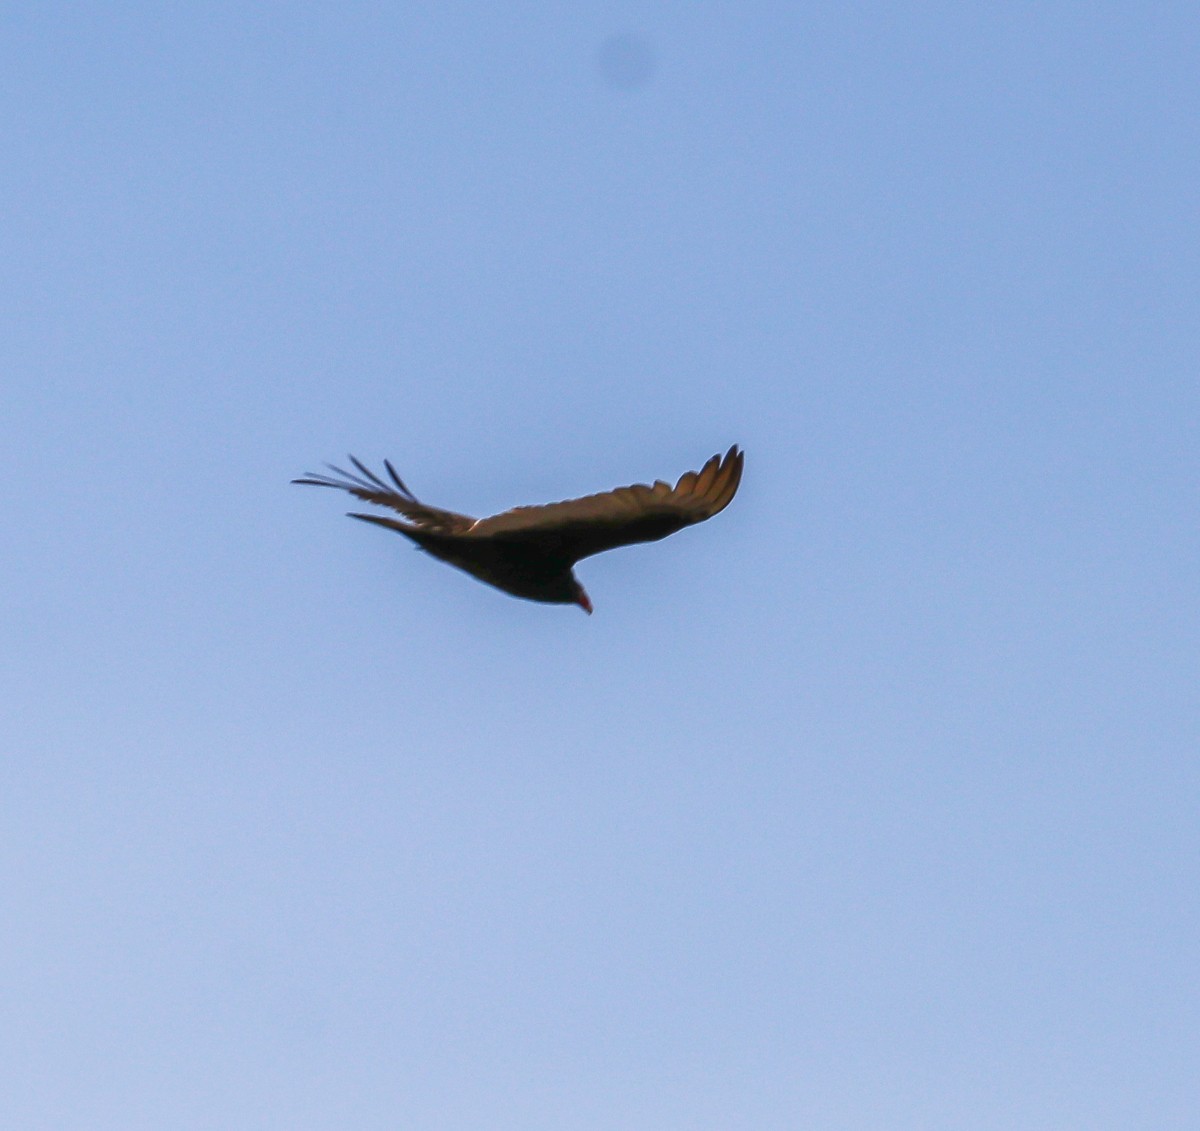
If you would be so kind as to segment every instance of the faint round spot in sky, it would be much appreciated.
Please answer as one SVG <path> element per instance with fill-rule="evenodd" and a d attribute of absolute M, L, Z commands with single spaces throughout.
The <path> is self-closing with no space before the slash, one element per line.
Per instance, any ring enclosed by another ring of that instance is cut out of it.
<path fill-rule="evenodd" d="M 620 33 L 607 38 L 600 47 L 597 58 L 598 68 L 605 84 L 615 89 L 630 90 L 646 86 L 652 81 L 656 70 L 656 60 L 650 44 L 644 39 L 631 33 Z"/>

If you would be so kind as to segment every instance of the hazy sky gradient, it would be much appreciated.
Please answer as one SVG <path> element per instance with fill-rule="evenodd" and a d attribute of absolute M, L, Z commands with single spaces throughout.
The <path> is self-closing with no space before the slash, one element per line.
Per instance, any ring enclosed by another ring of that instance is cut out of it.
<path fill-rule="evenodd" d="M 445 1131 L 723 1131 L 1200 1127 L 1200 538 L 1197 533 L 1200 340 L 1200 17 L 1192 5 L 739 3 L 9 4 L 0 20 L 0 435 L 6 460 L 0 782 L 0 1124 L 25 1130 L 414 1129 Z M 748 453 L 740 497 L 711 524 L 580 567 L 597 613 L 514 601 L 343 515 L 347 500 L 287 483 L 326 460 L 390 458 L 420 497 L 473 515 L 682 473 L 737 441 Z"/>

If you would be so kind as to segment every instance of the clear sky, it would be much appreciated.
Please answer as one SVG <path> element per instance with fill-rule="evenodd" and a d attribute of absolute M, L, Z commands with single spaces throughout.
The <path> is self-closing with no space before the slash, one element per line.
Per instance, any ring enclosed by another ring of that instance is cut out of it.
<path fill-rule="evenodd" d="M 0 735 L 0 1125 L 24 1131 L 407 1129 L 446 1131 L 715 1131 L 1197 1128 L 1200 1124 L 1200 538 L 1197 533 L 1200 340 L 1200 18 L 1194 4 L 734 3 L 9 3 L 0 17 L 0 434 L 5 462 Z M 596 613 L 513 600 L 342 514 L 350 500 L 288 483 L 326 460 L 388 458 L 427 501 L 476 515 L 679 474 L 737 441 L 748 453 L 740 497 L 708 525 L 582 564 Z"/>

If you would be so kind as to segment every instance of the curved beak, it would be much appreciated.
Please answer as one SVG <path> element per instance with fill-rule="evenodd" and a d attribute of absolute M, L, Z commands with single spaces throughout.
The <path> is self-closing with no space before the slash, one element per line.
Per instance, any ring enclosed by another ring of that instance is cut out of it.
<path fill-rule="evenodd" d="M 591 616 L 593 609 L 590 599 L 585 591 L 580 588 L 577 599 L 577 602 L 581 608 Z"/>

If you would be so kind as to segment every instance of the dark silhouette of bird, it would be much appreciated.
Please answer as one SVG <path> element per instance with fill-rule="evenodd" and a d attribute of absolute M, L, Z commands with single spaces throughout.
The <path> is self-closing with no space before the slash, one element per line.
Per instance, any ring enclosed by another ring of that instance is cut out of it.
<path fill-rule="evenodd" d="M 659 540 L 687 526 L 702 522 L 723 510 L 734 497 L 741 479 L 744 457 L 735 444 L 723 457 L 714 456 L 697 472 L 687 471 L 673 487 L 661 480 L 650 486 L 639 484 L 549 505 L 519 507 L 478 520 L 419 502 L 387 461 L 383 461 L 390 483 L 350 455 L 355 473 L 327 464 L 331 475 L 307 473 L 293 483 L 341 489 L 368 503 L 390 509 L 403 517 L 352 512 L 351 516 L 401 533 L 426 552 L 513 596 L 549 603 L 576 604 L 591 614 L 592 602 L 572 571 L 576 561 L 624 545 Z"/>

